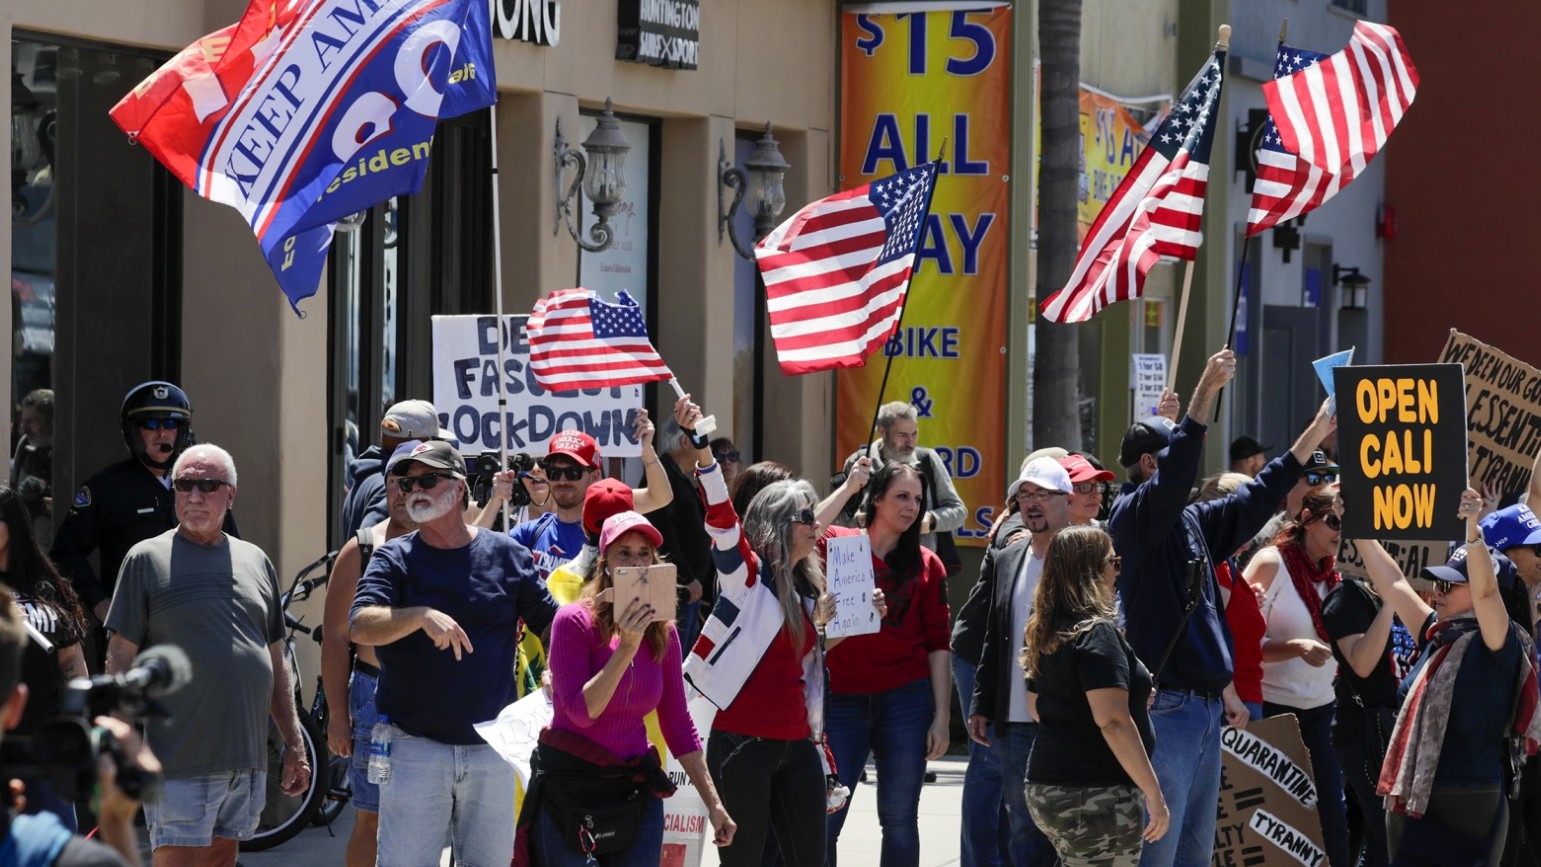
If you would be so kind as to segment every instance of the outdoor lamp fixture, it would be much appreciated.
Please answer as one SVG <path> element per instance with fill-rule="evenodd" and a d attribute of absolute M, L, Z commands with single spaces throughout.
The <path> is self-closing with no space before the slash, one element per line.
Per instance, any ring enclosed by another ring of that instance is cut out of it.
<path fill-rule="evenodd" d="M 1333 283 L 1342 288 L 1341 305 L 1342 310 L 1363 310 L 1367 307 L 1368 288 L 1372 279 L 1362 274 L 1359 267 L 1345 267 L 1333 264 Z"/>
<path fill-rule="evenodd" d="M 52 165 L 52 112 L 42 113 L 42 103 L 25 83 L 21 71 L 12 71 L 10 156 L 12 206 L 13 216 L 19 219 L 33 210 L 34 203 L 29 201 L 23 193 L 25 187 L 35 182 L 38 172 Z M 50 201 L 52 187 L 50 183 L 49 192 Z"/>
<path fill-rule="evenodd" d="M 738 255 L 747 260 L 753 260 L 753 252 L 742 244 L 734 231 L 733 219 L 747 191 L 750 195 L 750 206 L 753 211 L 756 241 L 766 236 L 773 228 L 786 203 L 783 180 L 790 166 L 779 150 L 777 141 L 772 134 L 772 126 L 768 121 L 764 134 L 757 142 L 742 169 L 733 166 L 727 159 L 724 140 L 720 139 L 718 168 L 719 190 L 718 215 L 720 244 L 725 233 Z M 733 190 L 732 204 L 725 204 L 727 189 Z"/>
<path fill-rule="evenodd" d="M 612 110 L 611 100 L 607 98 L 604 111 L 599 117 L 597 128 L 581 143 L 582 151 L 569 147 L 561 131 L 561 122 L 558 118 L 553 151 L 555 160 L 556 220 L 552 233 L 557 235 L 564 220 L 570 234 L 581 249 L 591 252 L 601 252 L 611 245 L 615 234 L 608 221 L 616 211 L 626 191 L 624 168 L 625 157 L 631 148 Z M 580 184 L 588 199 L 593 203 L 597 222 L 590 228 L 588 241 L 580 237 L 573 215 L 573 207 Z M 563 194 L 563 179 L 567 166 L 573 167 L 577 172 Z"/>

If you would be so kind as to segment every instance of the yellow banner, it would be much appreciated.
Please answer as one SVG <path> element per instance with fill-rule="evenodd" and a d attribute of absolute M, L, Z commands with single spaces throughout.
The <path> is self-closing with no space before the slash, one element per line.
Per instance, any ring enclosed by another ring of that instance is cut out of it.
<path fill-rule="evenodd" d="M 883 401 L 906 400 L 919 410 L 921 444 L 935 449 L 946 462 L 970 516 L 956 536 L 961 544 L 980 544 L 998 506 L 1004 502 L 1003 479 L 1016 465 L 1005 452 L 1005 367 L 1011 91 L 1011 9 L 842 15 L 841 189 L 863 185 L 932 159 L 946 149 L 899 332 L 862 368 L 839 371 L 837 391 L 837 458 L 842 460 L 861 445 L 872 423 L 887 354 L 895 359 Z"/>
<path fill-rule="evenodd" d="M 1115 99 L 1099 94 L 1082 87 L 1079 96 L 1082 153 L 1080 181 L 1078 192 L 1078 240 L 1084 240 L 1085 234 L 1119 186 L 1148 141 L 1149 134 L 1127 108 Z"/>

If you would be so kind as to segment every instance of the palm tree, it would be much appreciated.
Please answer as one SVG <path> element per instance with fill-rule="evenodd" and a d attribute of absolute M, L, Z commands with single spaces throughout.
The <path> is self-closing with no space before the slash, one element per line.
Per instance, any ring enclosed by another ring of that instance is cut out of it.
<path fill-rule="evenodd" d="M 1077 196 L 1080 167 L 1079 97 L 1081 0 L 1038 0 L 1038 15 L 1041 68 L 1039 200 L 1039 234 L 1037 254 L 1037 294 L 1040 299 L 1062 287 L 1069 278 L 1077 250 Z M 1080 449 L 1078 333 L 1076 325 L 1049 323 L 1040 318 L 1036 322 L 1032 447 L 1057 446 Z"/>

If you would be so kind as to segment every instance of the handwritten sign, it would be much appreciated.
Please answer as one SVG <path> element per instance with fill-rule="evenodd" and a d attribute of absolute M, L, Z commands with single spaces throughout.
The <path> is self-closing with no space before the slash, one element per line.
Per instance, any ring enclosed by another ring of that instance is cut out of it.
<path fill-rule="evenodd" d="M 875 583 L 870 542 L 865 534 L 856 535 L 830 537 L 827 542 L 826 578 L 828 590 L 836 598 L 836 617 L 826 625 L 826 636 L 832 638 L 877 633 L 882 625 L 872 602 Z"/>
<path fill-rule="evenodd" d="M 1465 388 L 1469 442 L 1469 472 L 1474 483 L 1497 483 L 1506 493 L 1526 490 L 1536 452 L 1541 451 L 1541 371 L 1468 335 L 1453 330 L 1439 358 L 1439 362 L 1463 364 L 1465 372 Z"/>
<path fill-rule="evenodd" d="M 1423 540 L 1431 538 L 1458 538 L 1464 529 L 1456 511 L 1467 480 L 1464 381 L 1460 364 L 1361 366 L 1338 367 L 1333 371 L 1338 408 L 1342 498 L 1345 504 L 1342 535 L 1352 538 Z"/>
<path fill-rule="evenodd" d="M 1249 723 L 1245 730 L 1227 727 L 1222 732 L 1222 775 L 1212 867 L 1326 867 L 1327 862 L 1317 812 L 1318 794 L 1296 717 L 1285 715 Z"/>
<path fill-rule="evenodd" d="M 603 457 L 640 457 L 640 443 L 632 439 L 632 422 L 643 403 L 642 385 L 552 393 L 539 386 L 529 368 L 529 346 L 525 331 L 526 316 L 505 316 L 501 329 L 495 316 L 432 316 L 434 400 L 442 425 L 454 434 L 464 455 L 499 449 L 505 437 L 509 451 L 542 455 L 552 434 L 565 429 L 581 429 L 595 438 Z M 504 371 L 498 372 L 500 339 L 504 344 Z M 507 392 L 507 406 L 499 410 L 500 392 Z"/>
<path fill-rule="evenodd" d="M 1131 388 L 1134 392 L 1133 418 L 1138 419 L 1150 418 L 1157 414 L 1161 397 L 1167 383 L 1167 360 L 1164 355 L 1154 354 L 1132 354 Z"/>

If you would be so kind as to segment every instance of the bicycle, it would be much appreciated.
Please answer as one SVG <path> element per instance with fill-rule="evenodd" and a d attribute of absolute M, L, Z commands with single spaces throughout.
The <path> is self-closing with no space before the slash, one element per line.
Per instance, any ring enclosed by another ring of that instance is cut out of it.
<path fill-rule="evenodd" d="M 295 796 L 282 792 L 282 767 L 285 745 L 276 724 L 269 720 L 267 741 L 268 769 L 265 806 L 255 836 L 239 844 L 240 851 L 256 852 L 270 849 L 286 842 L 311 823 L 323 806 L 324 796 L 329 790 L 331 762 L 324 731 L 301 702 L 300 673 L 294 649 L 296 632 L 319 637 L 320 629 L 307 627 L 289 612 L 291 605 L 308 599 L 316 589 L 326 584 L 337 552 L 330 552 L 302 569 L 279 599 L 287 631 L 284 641 L 284 658 L 294 685 L 294 700 L 300 726 L 301 742 L 313 771 L 308 788 Z M 318 687 L 318 699 L 324 707 L 324 697 Z M 322 574 L 316 577 L 310 576 L 319 569 Z"/>

